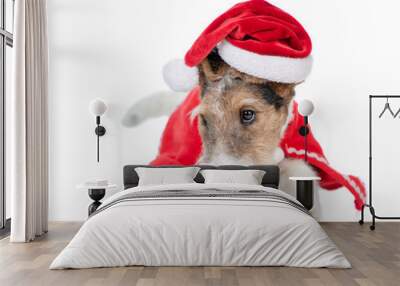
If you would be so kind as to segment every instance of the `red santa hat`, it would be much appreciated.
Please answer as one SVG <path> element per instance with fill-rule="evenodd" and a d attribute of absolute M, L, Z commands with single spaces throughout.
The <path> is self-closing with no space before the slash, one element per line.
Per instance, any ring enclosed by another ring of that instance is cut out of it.
<path fill-rule="evenodd" d="M 176 60 L 171 62 L 164 67 L 163 74 L 165 81 L 174 91 L 188 91 L 196 85 L 198 76 L 196 66 L 202 62 L 214 48 L 218 49 L 219 54 L 226 63 L 240 71 L 253 76 L 277 82 L 288 83 L 297 83 L 305 80 L 312 68 L 312 58 L 311 54 L 312 46 L 311 39 L 300 23 L 289 14 L 265 1 L 261 0 L 253 0 L 237 4 L 214 20 L 200 35 L 186 54 L 184 60 Z"/>

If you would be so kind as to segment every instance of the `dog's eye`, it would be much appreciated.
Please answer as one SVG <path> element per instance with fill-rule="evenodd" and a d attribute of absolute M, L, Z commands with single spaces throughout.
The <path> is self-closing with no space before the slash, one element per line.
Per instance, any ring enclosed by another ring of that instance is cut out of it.
<path fill-rule="evenodd" d="M 242 124 L 248 125 L 254 122 L 256 115 L 255 111 L 247 109 L 243 110 L 242 110 L 240 114 L 240 117 Z"/>
<path fill-rule="evenodd" d="M 211 77 L 210 80 L 212 83 L 216 83 L 220 82 L 223 78 L 222 76 L 214 76 L 216 77 Z"/>

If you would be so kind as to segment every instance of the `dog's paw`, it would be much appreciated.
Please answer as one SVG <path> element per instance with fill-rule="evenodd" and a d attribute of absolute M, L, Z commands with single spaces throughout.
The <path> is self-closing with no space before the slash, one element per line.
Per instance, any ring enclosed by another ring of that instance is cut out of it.
<path fill-rule="evenodd" d="M 132 127 L 140 125 L 140 124 L 143 120 L 137 115 L 139 114 L 131 113 L 126 113 L 121 122 L 123 126 L 128 127 Z"/>
<path fill-rule="evenodd" d="M 163 116 L 169 116 L 183 100 L 187 94 L 168 91 L 163 91 L 161 92 L 156 92 L 152 94 L 141 99 L 132 105 L 127 111 L 123 117 L 121 121 L 122 125 L 126 127 L 133 127 L 137 126 L 141 124 L 147 120 L 153 118 L 157 118 Z"/>
<path fill-rule="evenodd" d="M 275 164 L 279 164 L 280 163 L 284 160 L 285 156 L 283 150 L 279 147 L 277 147 L 274 152 L 272 156 L 273 160 L 274 160 Z"/>

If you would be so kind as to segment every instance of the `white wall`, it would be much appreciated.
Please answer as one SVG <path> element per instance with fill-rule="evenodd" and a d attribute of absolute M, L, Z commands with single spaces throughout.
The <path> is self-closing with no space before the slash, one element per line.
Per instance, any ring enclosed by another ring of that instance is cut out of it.
<path fill-rule="evenodd" d="M 130 163 L 147 163 L 155 156 L 160 135 L 167 118 L 154 120 L 134 129 L 121 127 L 120 120 L 128 105 L 154 91 L 166 89 L 161 77 L 161 66 L 171 58 L 182 57 L 193 41 L 210 21 L 237 1 L 194 0 L 190 1 L 172 0 L 131 1 L 125 0 L 48 0 L 50 50 L 50 148 L 51 152 L 50 220 L 83 220 L 86 216 L 86 209 L 90 201 L 85 191 L 75 189 L 75 185 L 91 178 L 104 177 L 122 186 L 122 165 Z M 368 93 L 392 93 L 399 92 L 400 39 L 398 35 L 400 2 L 396 1 L 331 1 L 310 0 L 306 1 L 276 0 L 275 4 L 295 15 L 309 32 L 313 40 L 315 64 L 311 77 L 297 89 L 297 98 L 310 98 L 316 103 L 316 111 L 310 119 L 315 134 L 324 148 L 327 156 L 333 166 L 342 172 L 358 175 L 366 181 L 368 170 Z M 376 170 L 375 196 L 377 211 L 382 215 L 395 215 L 400 197 L 400 191 L 396 190 L 399 153 L 395 145 L 400 137 L 399 128 L 400 120 L 382 120 L 378 122 L 381 132 L 375 136 L 379 141 L 380 166 Z M 335 191 L 319 191 L 320 205 L 317 215 L 321 220 L 357 220 L 358 214 L 353 207 L 353 198 L 347 190 L 342 189 Z M 108 132 L 101 140 L 101 164 L 96 164 L 95 151 L 94 118 L 88 113 L 88 104 L 95 96 L 107 100 L 109 109 L 102 121 Z"/>

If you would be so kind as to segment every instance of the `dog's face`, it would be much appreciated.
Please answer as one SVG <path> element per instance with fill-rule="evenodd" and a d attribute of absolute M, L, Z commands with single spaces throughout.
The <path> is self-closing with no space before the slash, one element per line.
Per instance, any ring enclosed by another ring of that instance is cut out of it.
<path fill-rule="evenodd" d="M 280 142 L 282 130 L 286 124 L 289 105 L 294 95 L 294 85 L 271 82 L 241 73 L 227 65 L 214 50 L 199 66 L 199 80 L 202 92 L 202 101 L 199 107 L 199 129 L 203 144 L 203 153 L 200 162 L 219 165 L 224 164 L 261 164 L 274 163 L 273 155 Z"/>

